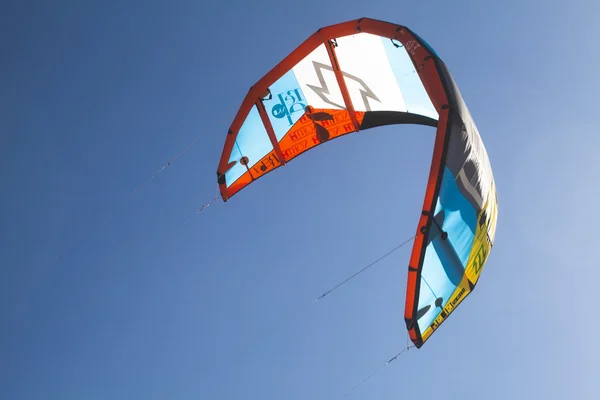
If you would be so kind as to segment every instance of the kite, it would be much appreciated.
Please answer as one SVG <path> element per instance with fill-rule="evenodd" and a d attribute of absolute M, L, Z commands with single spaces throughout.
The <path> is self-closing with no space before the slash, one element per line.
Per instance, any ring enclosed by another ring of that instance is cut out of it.
<path fill-rule="evenodd" d="M 362 18 L 321 28 L 301 44 L 250 88 L 227 133 L 217 173 L 220 195 L 225 202 L 253 182 L 315 147 L 345 135 L 386 125 L 415 124 L 430 126 L 436 130 L 432 160 L 422 208 L 409 261 L 404 318 L 409 336 L 417 348 L 421 347 L 475 287 L 493 246 L 498 213 L 496 188 L 488 155 L 476 126 L 455 82 L 441 58 L 427 42 L 407 27 L 368 18 Z"/>

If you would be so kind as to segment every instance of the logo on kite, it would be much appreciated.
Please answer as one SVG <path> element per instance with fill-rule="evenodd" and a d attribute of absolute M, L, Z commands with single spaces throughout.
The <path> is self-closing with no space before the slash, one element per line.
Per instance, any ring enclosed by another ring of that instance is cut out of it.
<path fill-rule="evenodd" d="M 330 89 L 322 71 L 327 71 L 334 72 L 333 68 L 329 65 L 313 61 L 313 66 L 319 82 L 319 85 L 314 85 L 308 84 L 306 85 L 325 102 L 339 109 L 346 109 L 344 105 L 335 102 L 326 95 L 330 95 Z M 341 71 L 346 83 L 354 82 L 353 86 L 357 86 L 365 108 L 367 111 L 371 111 L 369 100 L 369 98 L 380 103 L 380 100 L 370 87 L 360 77 Z M 343 102 L 343 98 L 339 100 Z"/>
<path fill-rule="evenodd" d="M 332 114 L 325 112 L 313 112 L 311 106 L 307 106 L 305 110 L 306 112 L 306 116 L 313 121 L 313 125 L 316 131 L 317 138 L 321 144 L 329 140 L 331 136 L 328 129 L 316 122 L 330 121 L 334 121 L 334 118 Z"/>
<path fill-rule="evenodd" d="M 421 47 L 416 41 L 412 40 L 410 41 L 408 41 L 405 45 L 406 50 L 412 55 L 415 55 L 415 52 L 417 48 Z"/>
<path fill-rule="evenodd" d="M 289 125 L 293 126 L 292 113 L 299 112 L 303 113 L 306 106 L 303 102 L 305 102 L 298 88 L 295 89 L 289 90 L 278 94 L 279 103 L 273 106 L 271 110 L 273 117 L 280 119 L 287 118 Z"/>

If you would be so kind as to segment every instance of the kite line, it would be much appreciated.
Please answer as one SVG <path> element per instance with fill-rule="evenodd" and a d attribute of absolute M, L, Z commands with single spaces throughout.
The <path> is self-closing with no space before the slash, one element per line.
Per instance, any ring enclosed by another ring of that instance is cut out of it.
<path fill-rule="evenodd" d="M 147 184 L 151 181 L 161 172 L 173 164 L 176 160 L 189 151 L 192 146 L 199 140 L 202 134 L 200 134 L 180 152 L 174 156 L 153 174 L 152 176 L 132 190 L 129 194 L 124 197 L 124 200 L 127 200 L 138 192 Z M 57 260 L 61 259 L 84 242 L 86 238 L 78 235 L 77 238 L 69 241 L 69 243 L 65 246 L 65 250 L 56 255 L 55 258 Z M 112 220 L 115 210 L 105 209 L 103 220 Z M 195 215 L 199 213 L 204 209 L 212 204 L 216 201 L 217 194 L 216 194 L 211 201 L 201 206 L 200 210 L 197 211 Z M 218 194 L 218 186 L 217 188 L 217 192 Z"/>
<path fill-rule="evenodd" d="M 341 281 L 319 296 L 310 302 L 312 305 L 316 304 L 326 296 L 337 290 L 361 274 L 374 266 L 407 244 L 414 239 L 416 235 L 413 235 L 406 239 L 378 258 L 362 268 L 360 270 Z M 295 308 L 269 327 L 265 328 L 261 334 L 252 339 L 247 340 L 244 344 L 241 345 L 237 353 L 239 353 L 255 344 L 259 339 L 267 336 L 272 333 L 302 311 L 308 304 L 305 302 Z"/>
<path fill-rule="evenodd" d="M 416 235 L 413 236 L 405 240 L 382 256 L 377 259 L 360 270 L 347 278 L 319 296 L 315 301 L 319 301 L 332 292 L 345 284 L 354 278 L 367 270 L 393 253 L 414 239 Z"/>
<path fill-rule="evenodd" d="M 407 347 L 402 350 L 383 364 L 380 367 L 364 378 L 355 386 L 343 395 L 341 398 L 345 397 L 357 389 L 384 369 L 388 365 L 392 362 L 396 360 L 399 356 L 406 352 L 411 348 L 416 347 L 413 345 L 407 345 Z"/>
<path fill-rule="evenodd" d="M 218 184 L 214 195 L 212 199 L 208 202 L 202 205 L 201 206 L 199 210 L 193 215 L 187 219 L 184 223 L 185 224 L 186 224 L 198 214 L 202 212 L 203 210 L 207 208 L 211 205 L 217 201 L 218 193 L 219 189 Z"/>
<path fill-rule="evenodd" d="M 380 262 L 401 248 L 405 246 L 417 236 L 414 235 L 404 240 L 381 256 L 376 259 L 359 270 L 338 283 L 313 300 L 311 304 L 316 304 L 325 297 L 343 286 Z M 261 334 L 249 339 L 239 347 L 236 352 L 236 358 L 240 356 L 251 347 L 257 343 L 259 339 L 264 338 L 276 331 L 276 329 L 297 315 L 303 308 L 307 306 L 306 302 L 289 312 L 277 322 L 269 327 L 266 327 Z M 341 398 L 345 397 L 356 390 L 365 383 L 376 375 L 389 364 L 396 360 L 399 356 L 416 346 L 409 344 L 408 332 L 406 342 L 406 347 L 396 354 L 374 371 L 361 380 L 358 384 L 344 394 Z"/>
<path fill-rule="evenodd" d="M 142 188 L 151 181 L 161 172 L 170 166 L 174 162 L 191 148 L 200 138 L 203 134 L 200 134 L 190 143 L 181 151 L 173 157 L 153 174 L 153 175 L 144 182 L 136 187 L 126 198 L 126 199 L 132 196 L 142 189 Z"/>

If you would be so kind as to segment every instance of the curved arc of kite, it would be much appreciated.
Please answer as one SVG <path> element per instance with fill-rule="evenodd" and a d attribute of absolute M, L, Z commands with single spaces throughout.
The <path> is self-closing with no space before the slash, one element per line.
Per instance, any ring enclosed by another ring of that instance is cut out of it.
<path fill-rule="evenodd" d="M 355 129 L 348 133 L 387 123 L 380 122 L 376 125 L 363 126 L 357 120 L 351 98 L 342 76 L 343 66 L 339 66 L 333 40 L 359 33 L 368 33 L 400 42 L 404 47 L 438 116 L 437 121 L 413 115 L 403 122 L 394 121 L 389 123 L 413 123 L 435 126 L 436 132 L 432 157 L 426 189 L 409 263 L 404 317 L 410 339 L 418 349 L 448 316 L 473 290 L 493 241 L 497 216 L 497 199 L 491 170 L 477 171 L 489 179 L 490 186 L 485 204 L 479 203 L 473 207 L 479 221 L 467 259 L 462 262 L 464 270 L 460 283 L 453 285 L 454 292 L 446 294 L 446 298 L 437 298 L 434 306 L 442 309 L 420 329 L 419 320 L 434 303 L 419 310 L 421 283 L 429 284 L 422 275 L 428 245 L 437 237 L 430 232 L 437 226 L 438 232 L 447 235 L 437 223 L 434 214 L 439 201 L 443 180 L 450 166 L 446 164 L 451 138 L 455 138 L 453 147 L 464 133 L 482 147 L 475 156 L 489 166 L 489 162 L 475 126 L 452 77 L 440 57 L 425 41 L 407 27 L 373 19 L 363 18 L 321 28 L 307 39 L 251 87 L 229 129 L 217 171 L 217 175 L 221 197 L 225 202 L 243 187 L 296 157 L 292 155 L 288 160 L 284 157 L 273 128 L 262 102 L 272 85 L 292 68 L 320 46 L 325 46 L 349 116 Z M 250 171 L 247 161 L 243 164 L 248 172 L 247 182 L 230 194 L 224 174 L 236 164 L 229 161 L 239 132 L 253 107 L 255 107 L 277 157 L 281 161 L 278 165 L 255 177 Z M 455 250 L 452 243 L 448 240 L 444 245 L 451 252 Z M 484 252 L 483 259 L 476 253 L 475 245 Z M 454 179 L 460 179 L 458 173 L 451 171 Z M 451 163 L 458 162 L 451 158 Z"/>
<path fill-rule="evenodd" d="M 250 88 L 239 109 L 228 131 L 217 171 L 217 176 L 221 195 L 224 203 L 230 198 L 224 178 L 224 174 L 228 171 L 231 166 L 228 161 L 238 133 L 244 121 L 252 109 L 261 99 L 266 90 L 291 68 L 307 56 L 318 47 L 324 44 L 330 49 L 328 42 L 334 39 L 362 32 L 398 40 L 403 45 L 412 40 L 417 42 L 417 38 L 411 30 L 404 26 L 378 20 L 366 18 L 362 18 L 321 28 L 315 32 L 286 57 L 275 66 Z M 447 103 L 444 88 L 438 84 L 439 78 L 426 69 L 420 68 L 421 62 L 415 62 L 415 56 L 411 54 L 413 64 L 422 81 L 425 88 L 441 120 L 443 112 L 442 106 Z M 430 52 L 421 47 L 416 49 L 417 56 L 431 57 Z M 342 79 L 341 90 L 345 87 Z M 265 130 L 270 131 L 265 123 Z M 351 106 L 351 100 L 347 97 L 347 99 Z M 280 146 L 274 146 L 275 150 Z M 425 51 L 426 55 L 420 53 Z M 352 118 L 354 113 L 350 113 Z"/>

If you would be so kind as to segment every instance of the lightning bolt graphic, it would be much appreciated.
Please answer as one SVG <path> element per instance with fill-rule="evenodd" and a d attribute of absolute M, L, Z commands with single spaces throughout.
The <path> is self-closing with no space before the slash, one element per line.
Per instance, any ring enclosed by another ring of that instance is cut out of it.
<path fill-rule="evenodd" d="M 329 65 L 313 61 L 313 65 L 319 81 L 319 86 L 311 85 L 306 85 L 311 89 L 325 102 L 341 109 L 346 109 L 344 105 L 337 104 L 325 96 L 330 94 L 328 86 L 324 78 L 323 73 L 324 70 L 334 72 L 333 68 Z M 362 79 L 351 74 L 341 71 L 344 78 L 357 82 L 361 87 L 359 91 L 367 111 L 371 111 L 371 109 L 368 98 L 370 98 L 378 102 L 381 102 L 375 94 Z"/>

